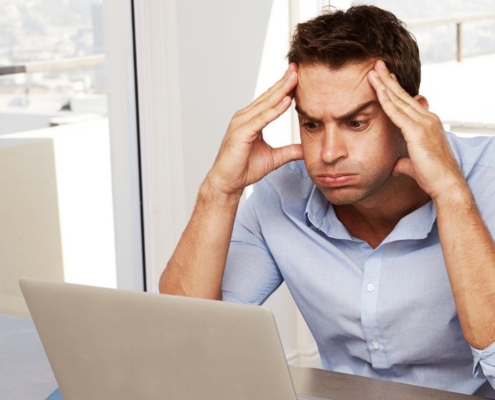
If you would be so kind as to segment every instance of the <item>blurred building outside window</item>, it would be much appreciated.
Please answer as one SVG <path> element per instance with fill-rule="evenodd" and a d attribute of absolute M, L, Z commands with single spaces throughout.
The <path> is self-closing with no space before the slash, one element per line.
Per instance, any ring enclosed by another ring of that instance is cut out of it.
<path fill-rule="evenodd" d="M 0 0 L 0 125 L 0 313 L 27 316 L 27 310 L 17 284 L 20 277 L 56 280 L 113 287 L 117 286 L 110 158 L 109 126 L 107 116 L 107 93 L 106 86 L 102 0 Z"/>

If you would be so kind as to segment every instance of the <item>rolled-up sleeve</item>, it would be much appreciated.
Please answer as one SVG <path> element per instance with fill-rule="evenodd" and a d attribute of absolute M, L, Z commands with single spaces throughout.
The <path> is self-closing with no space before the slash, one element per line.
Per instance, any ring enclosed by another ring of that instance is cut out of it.
<path fill-rule="evenodd" d="M 495 343 L 493 343 L 484 349 L 480 350 L 472 348 L 472 352 L 474 357 L 474 361 L 473 372 L 474 377 L 477 377 L 481 369 L 483 373 L 493 388 L 495 388 Z"/>
<path fill-rule="evenodd" d="M 280 286 L 283 281 L 281 274 L 265 242 L 259 220 L 258 210 L 270 213 L 270 207 L 277 199 L 272 190 L 265 190 L 270 186 L 262 182 L 256 185 L 253 193 L 239 212 L 236 219 L 233 232 L 222 285 L 222 294 L 223 300 L 228 301 L 252 304 L 261 304 Z"/>

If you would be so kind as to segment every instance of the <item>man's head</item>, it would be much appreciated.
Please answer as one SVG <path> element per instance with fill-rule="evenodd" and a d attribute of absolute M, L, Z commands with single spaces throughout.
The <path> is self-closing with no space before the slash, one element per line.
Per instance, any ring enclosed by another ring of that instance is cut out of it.
<path fill-rule="evenodd" d="M 402 175 L 395 178 L 393 171 L 398 160 L 407 156 L 406 142 L 399 128 L 394 125 L 381 106 L 375 90 L 368 79 L 378 60 L 383 60 L 405 90 L 426 108 L 428 102 L 418 94 L 420 79 L 420 65 L 418 48 L 413 37 L 407 32 L 398 19 L 389 12 L 370 6 L 357 6 L 345 11 L 334 11 L 298 25 L 288 56 L 290 62 L 298 63 L 298 82 L 294 95 L 299 119 L 302 150 L 308 174 L 330 202 L 335 205 L 362 205 L 368 208 L 388 206 L 391 200 L 400 202 L 409 177 Z"/>
<path fill-rule="evenodd" d="M 288 61 L 300 64 L 321 64 L 333 69 L 338 69 L 350 63 L 381 59 L 385 62 L 391 72 L 395 74 L 402 87 L 413 97 L 418 94 L 421 79 L 419 50 L 414 38 L 404 27 L 401 21 L 396 18 L 392 13 L 373 6 L 353 6 L 346 11 L 332 10 L 309 21 L 298 25 L 293 37 L 288 55 Z"/>

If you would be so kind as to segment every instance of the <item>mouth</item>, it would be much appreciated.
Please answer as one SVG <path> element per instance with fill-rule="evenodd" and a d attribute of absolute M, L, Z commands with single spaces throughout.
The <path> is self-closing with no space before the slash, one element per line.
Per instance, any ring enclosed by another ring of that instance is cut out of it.
<path fill-rule="evenodd" d="M 317 184 L 327 187 L 331 187 L 334 188 L 346 186 L 348 185 L 355 179 L 356 175 L 351 173 L 338 173 L 336 174 L 319 174 L 315 175 L 315 180 Z"/>

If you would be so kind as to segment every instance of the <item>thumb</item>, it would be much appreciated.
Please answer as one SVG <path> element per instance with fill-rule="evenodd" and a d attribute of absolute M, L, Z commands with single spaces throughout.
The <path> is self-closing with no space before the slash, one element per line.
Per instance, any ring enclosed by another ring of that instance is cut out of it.
<path fill-rule="evenodd" d="M 302 147 L 299 143 L 286 146 L 282 147 L 273 149 L 273 153 L 274 169 L 276 169 L 285 164 L 291 161 L 303 159 L 303 154 Z"/>
<path fill-rule="evenodd" d="M 392 172 L 392 174 L 396 177 L 402 174 L 408 175 L 414 179 L 415 179 L 416 175 L 416 174 L 412 161 L 408 158 L 400 158 L 396 163 Z"/>

